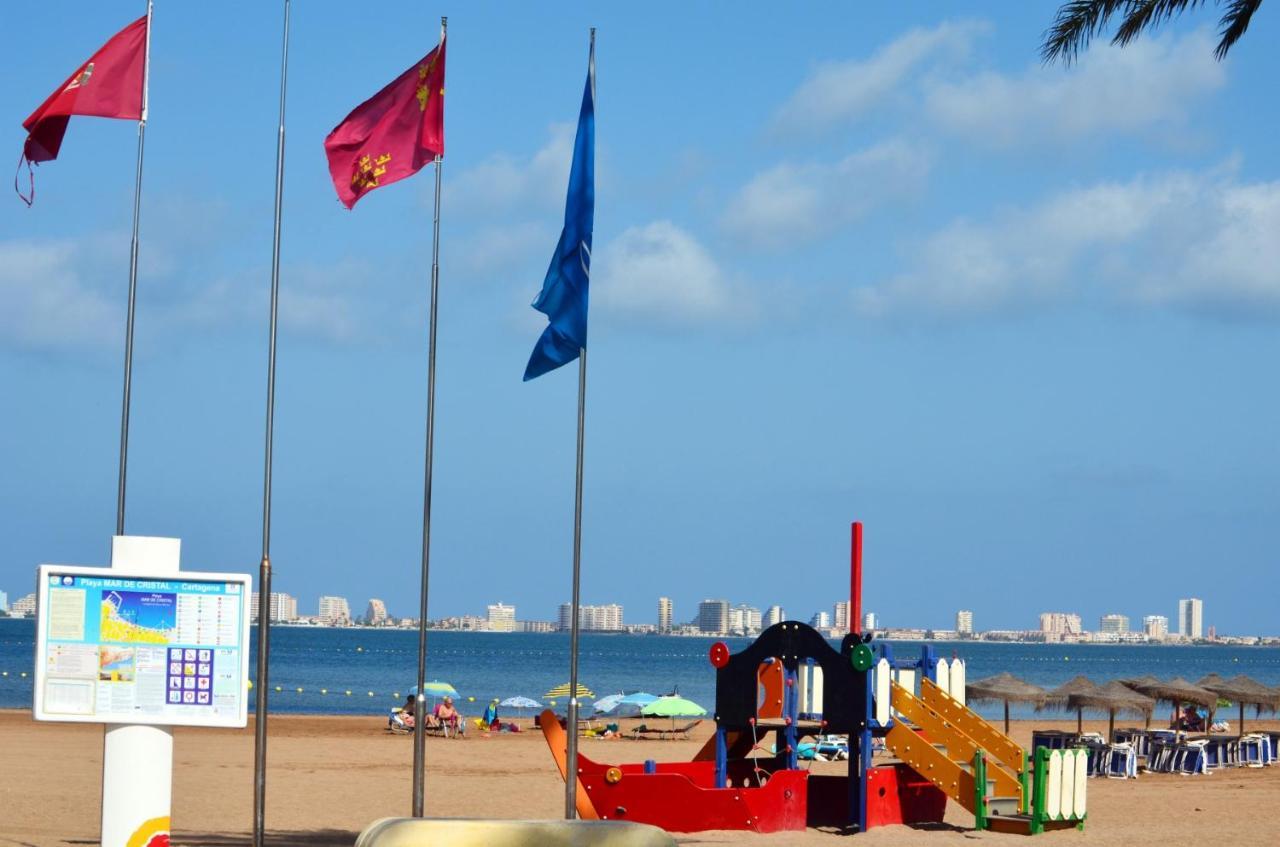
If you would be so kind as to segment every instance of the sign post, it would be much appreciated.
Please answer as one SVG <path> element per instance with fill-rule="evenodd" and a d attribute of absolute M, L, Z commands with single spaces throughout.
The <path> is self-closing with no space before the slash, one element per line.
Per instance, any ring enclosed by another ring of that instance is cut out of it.
<path fill-rule="evenodd" d="M 160 847 L 169 843 L 173 750 L 172 725 L 243 727 L 247 725 L 247 700 L 250 576 L 186 572 L 179 570 L 179 539 L 114 536 L 110 568 L 52 565 L 40 565 L 38 581 L 38 621 L 34 711 L 36 720 L 105 723 L 101 827 L 102 847 Z"/>

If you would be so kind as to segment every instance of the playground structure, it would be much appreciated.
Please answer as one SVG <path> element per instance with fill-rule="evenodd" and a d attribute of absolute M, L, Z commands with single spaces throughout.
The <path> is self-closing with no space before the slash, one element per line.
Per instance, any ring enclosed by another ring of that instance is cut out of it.
<path fill-rule="evenodd" d="M 813 627 L 787 620 L 766 629 L 753 643 L 734 655 L 722 641 L 712 645 L 708 658 L 716 671 L 715 733 L 690 761 L 605 765 L 578 752 L 577 812 L 585 820 L 631 820 L 678 832 L 737 829 L 766 833 L 829 825 L 860 833 L 881 825 L 941 823 L 949 799 L 973 815 L 975 829 L 1027 834 L 1083 826 L 1086 815 L 1086 751 L 1040 749 L 1033 762 L 1019 745 L 965 706 L 965 664 L 959 659 L 938 659 L 931 645 L 923 645 L 917 658 L 897 659 L 888 643 L 874 644 L 855 628 L 835 650 Z M 848 736 L 847 774 L 815 773 L 800 766 L 799 753 L 802 738 L 821 739 L 834 735 Z M 850 622 L 856 627 L 861 619 L 861 524 L 853 524 Z M 567 770 L 565 732 L 550 711 L 542 713 L 541 727 L 562 776 Z M 873 745 L 881 739 L 888 757 L 873 764 Z"/>

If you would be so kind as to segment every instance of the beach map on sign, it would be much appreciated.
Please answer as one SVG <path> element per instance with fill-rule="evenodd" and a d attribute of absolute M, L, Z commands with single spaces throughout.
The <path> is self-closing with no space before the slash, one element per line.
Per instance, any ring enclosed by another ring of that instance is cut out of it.
<path fill-rule="evenodd" d="M 101 604 L 100 636 L 103 641 L 125 643 L 169 644 L 175 634 L 176 624 L 176 594 L 168 593 L 112 591 L 104 594 Z"/>

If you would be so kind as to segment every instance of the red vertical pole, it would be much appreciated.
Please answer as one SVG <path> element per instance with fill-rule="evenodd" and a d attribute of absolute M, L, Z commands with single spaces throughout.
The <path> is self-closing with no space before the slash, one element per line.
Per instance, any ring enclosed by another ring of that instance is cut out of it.
<path fill-rule="evenodd" d="M 851 527 L 851 571 L 849 623 L 849 629 L 851 633 L 860 635 L 862 631 L 862 566 L 863 526 L 861 522 L 855 521 Z"/>

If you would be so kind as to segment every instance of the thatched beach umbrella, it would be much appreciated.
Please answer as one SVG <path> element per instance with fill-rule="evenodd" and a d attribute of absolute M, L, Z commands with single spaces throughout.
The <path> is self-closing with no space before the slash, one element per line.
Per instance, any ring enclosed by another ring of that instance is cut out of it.
<path fill-rule="evenodd" d="M 1097 690 L 1098 686 L 1082 674 L 1077 676 L 1047 693 L 1046 701 L 1060 707 L 1065 707 L 1071 695 L 1089 693 Z M 1077 735 L 1082 734 L 1082 707 L 1077 707 Z"/>
<path fill-rule="evenodd" d="M 1007 736 L 1010 727 L 1009 710 L 1009 703 L 1027 703 L 1037 706 L 1044 705 L 1048 694 L 1042 687 L 1026 682 L 1006 672 L 994 676 L 968 683 L 966 687 L 967 700 L 973 702 L 1002 702 L 1004 706 L 1004 731 Z"/>
<path fill-rule="evenodd" d="M 1245 675 L 1241 674 L 1228 680 L 1223 680 L 1214 673 L 1200 681 L 1202 686 L 1219 696 L 1238 703 L 1240 712 L 1239 736 L 1244 736 L 1244 708 L 1246 704 L 1256 706 L 1260 712 L 1263 709 L 1276 710 L 1280 705 L 1280 692 L 1262 684 Z"/>
<path fill-rule="evenodd" d="M 1212 691 L 1181 677 L 1166 681 L 1155 680 L 1151 682 L 1138 681 L 1126 684 L 1140 693 L 1153 698 L 1159 702 L 1168 702 L 1173 706 L 1176 720 L 1176 715 L 1181 706 L 1186 703 L 1204 706 L 1210 715 L 1217 704 L 1218 695 Z"/>
<path fill-rule="evenodd" d="M 1126 686 L 1141 693 L 1141 687 L 1157 684 L 1161 681 L 1153 675 L 1148 674 L 1140 677 L 1120 679 L 1120 682 Z M 1150 729 L 1151 713 L 1146 713 L 1144 720 L 1144 729 Z"/>
<path fill-rule="evenodd" d="M 1082 693 L 1068 696 L 1067 707 L 1077 709 L 1088 708 L 1108 711 L 1109 716 L 1108 743 L 1114 739 L 1115 716 L 1117 712 L 1132 712 L 1148 714 L 1154 709 L 1155 701 L 1129 688 L 1120 682 L 1113 680 L 1091 692 Z"/>

